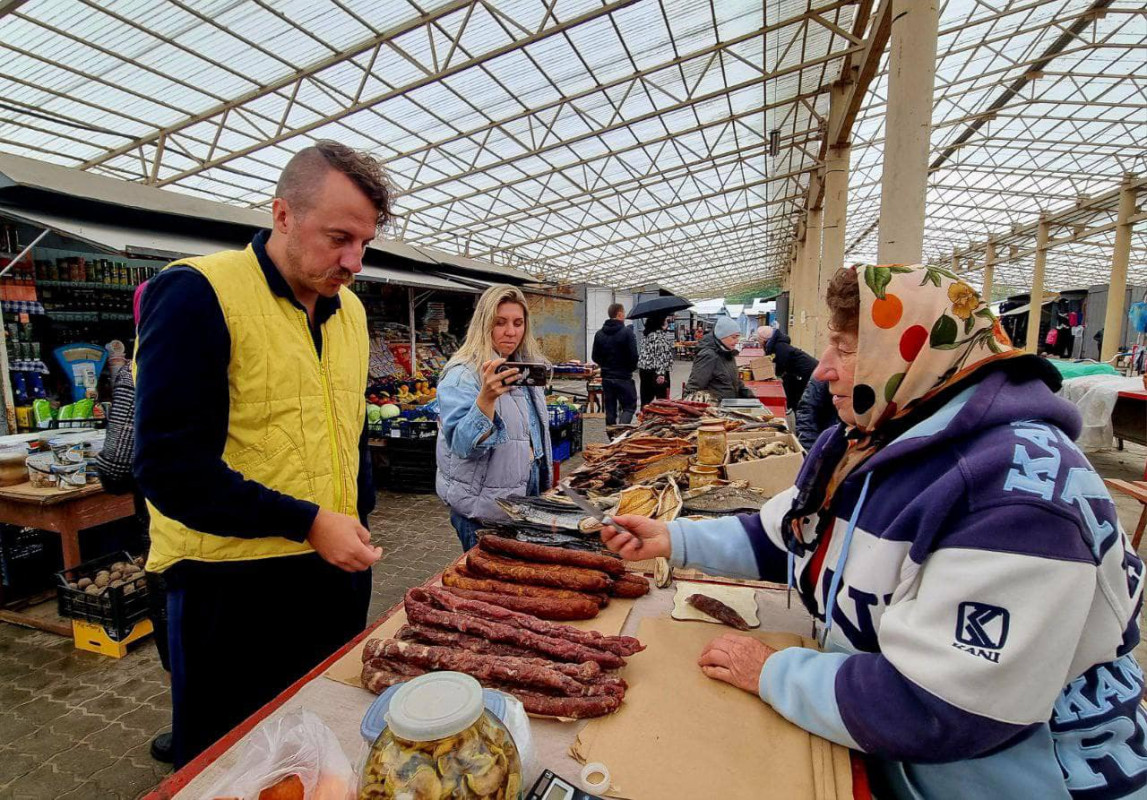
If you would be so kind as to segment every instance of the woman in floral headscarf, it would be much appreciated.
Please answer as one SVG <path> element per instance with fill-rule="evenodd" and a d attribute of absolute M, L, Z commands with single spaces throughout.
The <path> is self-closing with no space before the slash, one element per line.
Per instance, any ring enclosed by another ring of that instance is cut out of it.
<path fill-rule="evenodd" d="M 607 527 L 601 535 L 611 549 L 628 559 L 662 556 L 712 574 L 789 582 L 820 626 L 823 651 L 800 647 L 776 652 L 753 638 L 729 634 L 712 641 L 698 661 L 706 675 L 752 692 L 804 729 L 867 754 L 875 794 L 883 798 L 1140 797 L 1147 793 L 1147 719 L 1139 708 L 1144 676 L 1131 654 L 1137 641 L 1144 564 L 1130 548 L 1104 484 L 1072 442 L 1081 425 L 1075 407 L 1055 396 L 1058 374 L 1042 360 L 1014 349 L 977 291 L 950 272 L 928 267 L 883 266 L 839 271 L 827 292 L 832 331 L 815 376 L 827 382 L 842 423 L 820 435 L 793 488 L 769 500 L 760 513 L 711 521 L 660 523 L 629 515 L 617 518 L 632 534 Z"/>

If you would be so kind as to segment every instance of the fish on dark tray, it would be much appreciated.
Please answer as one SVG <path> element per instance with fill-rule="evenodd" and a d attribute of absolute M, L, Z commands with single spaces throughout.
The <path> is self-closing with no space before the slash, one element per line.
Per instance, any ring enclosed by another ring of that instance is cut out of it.
<path fill-rule="evenodd" d="M 568 530 L 555 529 L 550 526 L 518 521 L 509 522 L 503 521 L 480 520 L 479 536 L 486 532 L 530 543 L 591 552 L 601 552 L 607 550 L 597 534 L 588 535 Z"/>
<path fill-rule="evenodd" d="M 750 626 L 735 610 L 715 598 L 702 594 L 696 593 L 689 596 L 685 601 L 690 605 L 722 623 L 743 631 L 750 631 Z"/>
<path fill-rule="evenodd" d="M 683 496 L 682 513 L 725 514 L 759 511 L 770 496 L 756 488 L 739 488 L 731 486 L 719 486 L 703 491 L 690 491 Z"/>
<path fill-rule="evenodd" d="M 585 513 L 572 504 L 545 498 L 513 495 L 495 500 L 497 504 L 512 519 L 565 530 L 577 530 L 580 522 L 585 517 Z"/>

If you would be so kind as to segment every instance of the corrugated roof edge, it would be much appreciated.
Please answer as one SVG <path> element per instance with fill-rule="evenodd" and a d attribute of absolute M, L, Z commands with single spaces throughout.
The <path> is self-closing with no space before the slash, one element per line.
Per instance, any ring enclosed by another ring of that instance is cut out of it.
<path fill-rule="evenodd" d="M 270 216 L 264 212 L 209 200 L 12 154 L 0 153 L 0 192 L 7 188 L 22 187 L 126 208 L 214 221 L 252 228 L 267 228 Z M 398 241 L 384 240 L 370 245 L 371 249 L 417 262 L 450 266 L 476 273 L 512 279 L 516 282 L 533 281 L 534 277 L 524 271 L 472 259 L 431 248 Z"/>

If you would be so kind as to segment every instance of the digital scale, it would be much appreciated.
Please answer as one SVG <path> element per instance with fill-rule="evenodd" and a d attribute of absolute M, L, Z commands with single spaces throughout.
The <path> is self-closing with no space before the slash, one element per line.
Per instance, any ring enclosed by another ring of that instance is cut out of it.
<path fill-rule="evenodd" d="M 603 800 L 600 796 L 587 793 L 568 781 L 556 775 L 551 771 L 547 769 L 540 775 L 525 800 Z"/>

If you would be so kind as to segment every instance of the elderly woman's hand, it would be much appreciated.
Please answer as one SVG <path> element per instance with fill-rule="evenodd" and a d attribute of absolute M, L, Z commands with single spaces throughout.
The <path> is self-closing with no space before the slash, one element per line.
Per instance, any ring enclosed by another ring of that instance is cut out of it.
<path fill-rule="evenodd" d="M 758 694 L 760 675 L 766 661 L 776 651 L 755 638 L 732 634 L 725 634 L 715 639 L 706 646 L 698 661 L 705 676 L 728 683 L 753 694 Z"/>
<path fill-rule="evenodd" d="M 632 561 L 660 557 L 668 558 L 671 552 L 670 534 L 666 523 L 636 515 L 620 515 L 615 520 L 629 532 L 621 532 L 611 525 L 605 526 L 600 533 L 601 539 L 611 551 L 618 554 L 625 560 Z"/>

